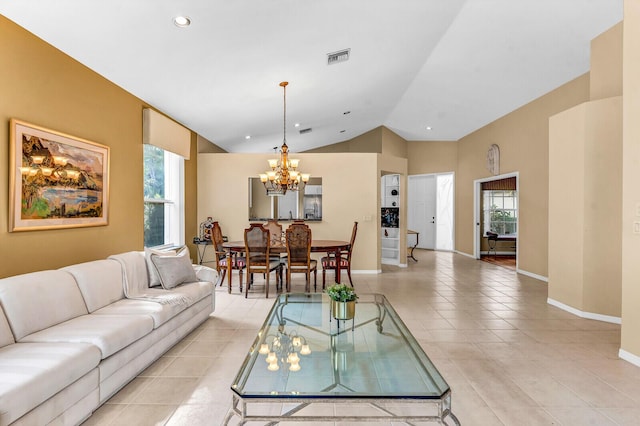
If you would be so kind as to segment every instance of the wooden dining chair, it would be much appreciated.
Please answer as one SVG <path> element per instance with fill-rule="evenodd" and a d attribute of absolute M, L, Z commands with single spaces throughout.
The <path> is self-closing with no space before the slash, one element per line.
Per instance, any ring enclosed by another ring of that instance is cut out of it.
<path fill-rule="evenodd" d="M 223 247 L 224 238 L 219 222 L 215 221 L 212 228 L 212 241 L 214 246 L 215 254 L 216 269 L 221 276 L 220 282 L 222 286 L 228 268 L 227 265 L 228 259 L 227 254 Z M 239 274 L 240 291 L 242 291 L 242 283 L 243 271 L 246 266 L 246 259 L 238 253 L 231 252 L 230 255 L 232 270 L 238 270 Z M 229 293 L 231 291 L 232 283 L 231 274 L 228 278 Z"/>
<path fill-rule="evenodd" d="M 282 237 L 283 233 L 283 229 L 282 224 L 278 223 L 277 219 L 269 219 L 264 225 L 270 232 L 270 238 L 271 246 L 282 246 L 283 244 Z M 286 263 L 286 254 L 277 253 L 273 253 L 270 255 L 272 260 L 279 260 L 282 264 Z"/>
<path fill-rule="evenodd" d="M 329 254 L 328 256 L 322 257 L 321 261 L 322 267 L 323 291 L 325 288 L 325 280 L 326 270 L 336 270 L 339 263 L 341 271 L 346 269 L 350 284 L 353 288 L 353 284 L 351 276 L 351 265 L 352 253 L 357 232 L 358 222 L 354 222 L 350 243 L 347 249 L 342 251 L 337 254 Z"/>
<path fill-rule="evenodd" d="M 245 229 L 244 235 L 246 258 L 246 275 L 245 298 L 248 297 L 248 292 L 252 283 L 252 274 L 259 273 L 265 274 L 265 291 L 267 299 L 269 294 L 269 284 L 270 272 L 276 271 L 276 283 L 278 286 L 278 278 L 282 283 L 282 266 L 280 260 L 272 260 L 270 257 L 270 232 L 261 223 L 252 223 L 249 228 Z"/>
<path fill-rule="evenodd" d="M 304 273 L 306 278 L 305 291 L 310 293 L 310 276 L 312 271 L 314 274 L 314 292 L 317 287 L 317 261 L 311 258 L 311 253 L 312 231 L 305 223 L 293 223 L 286 229 L 287 267 L 287 271 L 286 284 L 287 292 L 291 292 L 291 273 Z"/>
<path fill-rule="evenodd" d="M 282 224 L 278 223 L 277 219 L 269 219 L 263 226 L 270 231 L 270 237 L 271 245 L 275 245 L 282 244 L 282 235 L 283 229 Z"/>

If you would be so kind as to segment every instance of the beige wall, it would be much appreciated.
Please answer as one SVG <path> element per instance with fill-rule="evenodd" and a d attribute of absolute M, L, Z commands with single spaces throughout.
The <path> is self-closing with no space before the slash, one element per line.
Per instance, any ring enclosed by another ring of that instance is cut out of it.
<path fill-rule="evenodd" d="M 474 180 L 490 177 L 489 171 L 485 168 L 487 151 L 491 144 L 498 144 L 500 148 L 500 174 L 519 172 L 519 203 L 518 262 L 520 270 L 547 277 L 548 231 L 548 121 L 549 117 L 583 102 L 589 100 L 589 75 L 584 75 L 516 110 L 460 140 L 458 144 L 458 163 L 456 175 L 456 250 L 473 255 L 474 233 Z"/>
<path fill-rule="evenodd" d="M 584 256 L 585 220 L 582 208 L 585 198 L 585 185 L 571 185 L 568 191 L 565 182 L 583 182 L 585 171 L 585 155 L 584 142 L 586 138 L 585 121 L 587 105 L 582 104 L 571 109 L 562 112 L 550 118 L 549 129 L 550 136 L 549 147 L 549 269 L 549 288 L 548 297 L 581 310 L 583 303 Z"/>
<path fill-rule="evenodd" d="M 590 76 L 590 99 L 595 100 L 622 95 L 622 38 L 623 24 L 621 22 L 592 40 L 591 45 Z"/>
<path fill-rule="evenodd" d="M 3 65 L 0 70 L 0 162 L 7 171 L 9 139 L 9 119 L 15 118 L 109 146 L 111 150 L 110 179 L 110 221 L 108 226 L 55 230 L 8 233 L 8 172 L 0 173 L 0 277 L 38 270 L 56 268 L 75 263 L 103 258 L 114 253 L 143 248 L 142 108 L 146 106 L 143 102 L 8 20 L 0 15 L 0 56 Z M 186 166 L 187 194 L 187 226 L 192 227 L 195 219 L 195 154 Z"/>
<path fill-rule="evenodd" d="M 442 141 L 409 141 L 407 144 L 407 158 L 410 159 L 408 166 L 408 175 L 413 175 L 439 173 L 451 172 L 456 170 L 458 165 L 458 142 Z"/>
<path fill-rule="evenodd" d="M 193 237 L 199 235 L 199 223 L 197 213 L 198 194 L 197 190 L 198 186 L 197 161 L 197 150 L 198 146 L 197 139 L 198 137 L 196 133 L 192 132 L 191 133 L 190 160 L 185 161 L 185 214 L 185 242 L 189 249 L 192 260 L 195 264 L 197 260 L 197 247 L 192 243 Z"/>
<path fill-rule="evenodd" d="M 322 177 L 323 191 L 323 220 L 319 222 L 308 222 L 316 239 L 332 239 L 349 240 L 354 221 L 359 221 L 358 232 L 353 254 L 353 270 L 375 271 L 379 270 L 379 224 L 379 175 L 377 154 L 348 154 L 315 154 L 301 153 L 296 155 L 300 160 L 300 168 L 314 176 Z M 243 230 L 248 226 L 248 176 L 255 176 L 264 169 L 270 156 L 265 154 L 214 154 L 204 153 L 198 155 L 198 217 L 203 221 L 208 215 L 220 222 L 223 232 L 231 240 L 243 240 Z"/>
<path fill-rule="evenodd" d="M 347 141 L 326 146 L 306 151 L 309 153 L 340 153 L 345 152 L 378 153 L 382 153 L 383 139 L 383 127 L 381 126 Z"/>
<path fill-rule="evenodd" d="M 638 282 L 640 275 L 640 234 L 633 232 L 634 222 L 640 222 L 638 208 L 640 201 L 640 55 L 640 0 L 624 0 L 623 56 L 623 181 L 622 232 L 622 330 L 621 349 L 637 357 L 636 363 L 640 362 L 640 286 Z"/>
<path fill-rule="evenodd" d="M 549 297 L 584 312 L 621 317 L 621 258 L 622 152 L 622 98 L 618 96 L 585 103 L 550 118 L 549 163 Z M 571 190 L 567 191 L 567 183 L 571 183 Z"/>
<path fill-rule="evenodd" d="M 407 158 L 407 141 L 392 131 L 385 127 L 381 128 L 382 147 L 381 154 L 393 156 L 403 158 Z"/>
<path fill-rule="evenodd" d="M 201 136 L 202 135 L 197 135 L 197 153 L 222 153 L 227 152 L 207 139 Z"/>

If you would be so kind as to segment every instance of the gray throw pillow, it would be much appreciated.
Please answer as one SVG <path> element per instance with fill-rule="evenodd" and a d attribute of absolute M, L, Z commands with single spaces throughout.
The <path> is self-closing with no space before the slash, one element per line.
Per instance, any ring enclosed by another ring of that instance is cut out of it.
<path fill-rule="evenodd" d="M 151 260 L 151 255 L 156 254 L 160 256 L 176 256 L 176 249 L 160 250 L 145 247 L 145 260 L 146 262 L 149 280 L 149 287 L 157 287 L 161 286 L 161 281 L 156 269 Z"/>
<path fill-rule="evenodd" d="M 165 254 L 151 253 L 150 258 L 163 288 L 169 290 L 183 283 L 196 282 L 197 278 L 190 259 L 188 250 L 180 250 L 177 254 L 167 255 Z"/>

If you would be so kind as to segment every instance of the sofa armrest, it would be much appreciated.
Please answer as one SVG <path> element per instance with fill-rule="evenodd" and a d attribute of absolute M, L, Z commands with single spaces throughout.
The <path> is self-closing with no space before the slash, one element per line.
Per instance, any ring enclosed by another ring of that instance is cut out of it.
<path fill-rule="evenodd" d="M 205 281 L 210 282 L 216 286 L 220 284 L 219 282 L 221 277 L 216 270 L 202 265 L 193 265 L 194 270 L 196 274 L 198 281 Z"/>

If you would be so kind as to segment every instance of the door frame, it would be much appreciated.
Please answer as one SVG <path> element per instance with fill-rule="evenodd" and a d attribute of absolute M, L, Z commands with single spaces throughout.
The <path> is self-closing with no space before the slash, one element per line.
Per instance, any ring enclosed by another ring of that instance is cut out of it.
<path fill-rule="evenodd" d="M 434 176 L 436 180 L 436 208 L 435 206 L 436 215 L 437 217 L 437 177 L 440 175 L 452 175 L 452 236 L 451 234 L 452 242 L 452 250 L 438 250 L 441 251 L 448 251 L 455 252 L 456 250 L 455 241 L 456 227 L 455 223 L 456 219 L 456 175 L 454 171 L 449 171 L 451 172 L 426 173 L 407 175 L 407 214 L 409 210 L 409 194 L 408 190 L 409 186 L 409 181 L 412 177 L 416 177 Z M 434 250 L 437 250 L 435 242 L 437 239 L 437 225 L 434 230 Z"/>
<path fill-rule="evenodd" d="M 481 240 L 482 236 L 480 234 L 481 226 L 480 222 L 481 212 L 481 183 L 513 177 L 516 177 L 516 196 L 518 208 L 518 218 L 520 218 L 520 204 L 519 197 L 520 193 L 519 172 L 515 172 L 507 173 L 480 179 L 474 180 L 474 251 L 473 256 L 476 260 L 481 258 Z M 520 241 L 520 222 L 518 219 L 518 237 L 516 240 L 516 270 L 518 270 L 519 262 L 519 255 L 518 257 Z"/>

